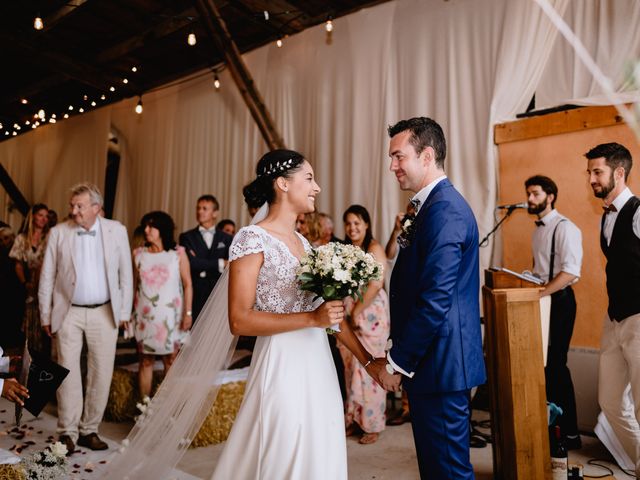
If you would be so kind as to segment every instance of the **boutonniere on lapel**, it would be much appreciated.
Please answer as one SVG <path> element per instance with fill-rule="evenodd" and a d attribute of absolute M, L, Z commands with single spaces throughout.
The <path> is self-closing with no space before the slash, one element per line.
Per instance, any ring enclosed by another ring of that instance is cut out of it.
<path fill-rule="evenodd" d="M 416 212 L 419 210 L 420 200 L 411 200 L 407 208 L 407 212 L 400 222 L 401 232 L 397 238 L 398 245 L 402 248 L 408 247 L 411 243 L 415 234 L 416 224 Z"/>

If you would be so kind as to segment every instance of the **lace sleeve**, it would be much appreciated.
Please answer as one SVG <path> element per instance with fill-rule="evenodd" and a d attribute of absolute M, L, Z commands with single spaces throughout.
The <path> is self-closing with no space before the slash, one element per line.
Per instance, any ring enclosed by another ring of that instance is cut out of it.
<path fill-rule="evenodd" d="M 260 232 L 250 226 L 240 229 L 234 237 L 229 252 L 229 262 L 250 254 L 259 253 L 265 251 L 264 240 Z"/>

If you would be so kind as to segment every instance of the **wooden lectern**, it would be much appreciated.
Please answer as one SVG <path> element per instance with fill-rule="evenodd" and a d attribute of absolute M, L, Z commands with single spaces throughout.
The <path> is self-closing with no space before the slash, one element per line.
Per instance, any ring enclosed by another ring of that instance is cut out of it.
<path fill-rule="evenodd" d="M 501 480 L 551 480 L 550 456 L 539 303 L 539 286 L 501 271 L 486 270 L 483 291 L 485 338 L 492 429 L 494 478 Z"/>

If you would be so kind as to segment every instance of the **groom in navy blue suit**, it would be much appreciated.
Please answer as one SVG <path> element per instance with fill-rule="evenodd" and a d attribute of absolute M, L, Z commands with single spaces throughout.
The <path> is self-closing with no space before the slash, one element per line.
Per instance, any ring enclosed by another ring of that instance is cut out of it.
<path fill-rule="evenodd" d="M 380 369 L 379 380 L 387 389 L 397 391 L 401 382 L 407 392 L 421 479 L 474 479 L 469 455 L 470 407 L 470 389 L 486 381 L 481 339 L 479 297 L 478 229 L 473 213 L 466 201 L 447 179 L 444 170 L 446 143 L 442 128 L 432 119 L 421 117 L 402 121 L 389 128 L 391 166 L 402 190 L 414 192 L 415 217 L 405 219 L 399 241 L 401 249 L 391 277 L 390 296 L 391 322 L 391 347 L 387 355 L 385 368 Z"/>

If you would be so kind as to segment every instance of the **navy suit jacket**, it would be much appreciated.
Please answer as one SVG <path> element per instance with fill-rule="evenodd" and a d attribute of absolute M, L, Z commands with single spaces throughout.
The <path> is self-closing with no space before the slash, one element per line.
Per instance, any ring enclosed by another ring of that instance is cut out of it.
<path fill-rule="evenodd" d="M 215 231 L 210 250 L 207 246 L 198 227 L 180 234 L 179 240 L 179 244 L 185 248 L 187 256 L 189 260 L 194 294 L 192 307 L 194 321 L 200 312 L 221 274 L 219 270 L 219 259 L 228 259 L 230 246 L 232 241 L 232 237 L 221 231 Z"/>
<path fill-rule="evenodd" d="M 479 305 L 479 269 L 478 230 L 474 215 L 466 201 L 445 178 L 436 185 L 420 209 L 416 218 L 413 238 L 409 246 L 401 250 L 392 273 L 390 288 L 391 336 L 393 343 L 390 356 L 397 365 L 408 372 L 415 372 L 413 378 L 403 377 L 403 384 L 407 390 L 416 393 L 439 393 L 466 390 L 485 382 L 486 378 L 482 348 Z"/>

